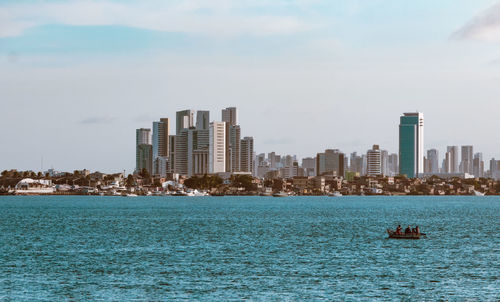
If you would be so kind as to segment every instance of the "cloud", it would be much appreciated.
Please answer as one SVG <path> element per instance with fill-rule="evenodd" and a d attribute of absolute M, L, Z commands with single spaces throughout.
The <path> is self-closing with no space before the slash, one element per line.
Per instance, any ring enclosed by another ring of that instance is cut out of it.
<path fill-rule="evenodd" d="M 496 42 L 500 41 L 500 2 L 491 7 L 474 18 L 461 28 L 452 35 L 452 39 L 453 38 L 461 40 L 466 39 L 483 41 L 492 42 Z"/>
<path fill-rule="evenodd" d="M 80 124 L 108 124 L 114 121 L 115 118 L 113 117 L 108 116 L 106 117 L 99 117 L 95 116 L 97 117 L 91 117 L 83 119 L 78 122 Z"/>
<path fill-rule="evenodd" d="M 232 1 L 226 0 L 203 1 L 187 0 L 171 2 L 156 1 L 125 3 L 106 1 L 88 1 L 60 2 L 51 3 L 47 2 L 28 4 L 11 4 L 0 6 L 0 37 L 6 37 L 19 36 L 26 30 L 33 27 L 51 24 L 60 24 L 78 26 L 96 25 L 107 26 L 125 26 L 158 31 L 179 32 L 193 34 L 225 36 L 238 35 L 266 35 L 291 34 L 308 30 L 311 25 L 292 15 L 254 14 L 245 13 L 246 8 L 252 7 L 251 1 L 236 4 Z M 289 5 L 285 2 L 280 5 Z"/>

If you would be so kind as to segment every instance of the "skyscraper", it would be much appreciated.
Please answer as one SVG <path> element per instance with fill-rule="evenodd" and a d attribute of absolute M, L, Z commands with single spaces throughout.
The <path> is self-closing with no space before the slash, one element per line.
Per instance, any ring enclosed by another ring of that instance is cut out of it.
<path fill-rule="evenodd" d="M 225 165 L 226 163 L 226 136 L 225 132 L 226 128 L 226 122 L 211 122 L 209 129 L 209 173 L 219 173 L 227 171 Z"/>
<path fill-rule="evenodd" d="M 315 171 L 316 165 L 316 158 L 308 157 L 302 159 L 302 167 L 305 171 L 305 176 L 314 176 L 316 175 Z"/>
<path fill-rule="evenodd" d="M 323 153 L 318 153 L 316 157 L 316 173 L 318 176 L 325 175 L 334 175 L 344 177 L 344 154 L 337 149 L 328 149 Z"/>
<path fill-rule="evenodd" d="M 250 172 L 254 175 L 254 142 L 253 137 L 244 137 L 241 141 L 241 161 L 240 159 L 241 172 Z"/>
<path fill-rule="evenodd" d="M 473 146 L 469 145 L 467 146 L 462 146 L 461 149 L 461 155 L 460 172 L 472 174 L 473 172 Z"/>
<path fill-rule="evenodd" d="M 240 160 L 241 130 L 239 125 L 231 125 L 226 122 L 226 172 L 237 172 L 241 170 L 240 164 Z"/>
<path fill-rule="evenodd" d="M 160 121 L 153 122 L 153 132 L 152 141 L 153 145 L 152 154 L 154 163 L 153 168 L 153 173 L 158 174 L 159 167 L 162 166 L 162 170 L 166 171 L 166 167 L 163 167 L 169 154 L 169 144 L 170 140 L 169 138 L 170 126 L 170 122 L 169 118 L 161 118 Z M 162 161 L 157 160 L 161 157 L 163 157 Z"/>
<path fill-rule="evenodd" d="M 379 145 L 373 145 L 372 149 L 368 150 L 367 153 L 367 175 L 372 176 L 380 175 L 382 174 L 381 163 L 381 151 L 379 147 Z"/>
<path fill-rule="evenodd" d="M 448 164 L 449 165 L 447 170 L 446 173 L 459 173 L 458 154 L 459 151 L 458 146 L 449 146 L 447 147 L 447 151 L 449 154 L 449 160 L 447 160 Z"/>
<path fill-rule="evenodd" d="M 389 155 L 389 171 L 390 171 L 389 175 L 393 176 L 398 174 L 399 172 L 399 166 L 398 155 L 395 153 L 393 153 Z"/>
<path fill-rule="evenodd" d="M 424 172 L 424 125 L 424 120 L 423 113 L 416 112 L 414 113 L 404 113 L 404 115 L 400 117 L 399 134 L 399 166 L 401 175 L 405 175 L 410 178 L 418 177 L 422 173 Z"/>
<path fill-rule="evenodd" d="M 222 121 L 227 123 L 232 126 L 237 125 L 237 108 L 235 107 L 229 107 L 222 110 Z"/>
<path fill-rule="evenodd" d="M 210 112 L 208 111 L 197 111 L 196 114 L 196 129 L 201 130 L 207 130 L 209 129 L 210 117 Z"/>
<path fill-rule="evenodd" d="M 176 112 L 176 135 L 178 135 L 182 129 L 187 129 L 193 127 L 194 127 L 194 119 L 195 111 L 193 110 L 182 110 L 184 111 L 180 111 Z"/>
<path fill-rule="evenodd" d="M 473 175 L 476 177 L 484 177 L 484 164 L 483 157 L 482 153 L 477 153 L 474 155 L 473 164 Z"/>
<path fill-rule="evenodd" d="M 439 155 L 438 150 L 434 149 L 431 149 L 427 151 L 427 158 L 429 165 L 429 169 L 428 173 L 439 173 L 439 161 L 438 157 Z"/>
<path fill-rule="evenodd" d="M 140 172 L 143 168 L 147 169 L 149 173 L 152 173 L 152 156 L 151 133 L 151 129 L 145 128 L 136 129 L 136 173 Z"/>

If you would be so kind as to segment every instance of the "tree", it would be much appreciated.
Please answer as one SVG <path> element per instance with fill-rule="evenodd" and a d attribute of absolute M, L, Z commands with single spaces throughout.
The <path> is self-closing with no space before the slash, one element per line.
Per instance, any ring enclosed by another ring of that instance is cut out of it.
<path fill-rule="evenodd" d="M 151 176 L 149 172 L 148 172 L 146 168 L 143 168 L 139 173 L 140 176 L 144 178 L 150 178 Z"/>
<path fill-rule="evenodd" d="M 133 187 L 135 185 L 135 181 L 133 176 L 130 174 L 129 174 L 126 180 L 126 187 Z"/>
<path fill-rule="evenodd" d="M 237 187 L 241 187 L 245 188 L 245 190 L 249 191 L 253 189 L 253 184 L 252 182 L 253 180 L 252 176 L 248 175 L 233 175 L 231 181 L 233 186 Z"/>

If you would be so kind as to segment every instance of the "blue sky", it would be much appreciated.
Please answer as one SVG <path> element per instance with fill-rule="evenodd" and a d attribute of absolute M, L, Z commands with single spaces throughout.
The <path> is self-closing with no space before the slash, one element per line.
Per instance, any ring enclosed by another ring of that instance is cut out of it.
<path fill-rule="evenodd" d="M 373 143 L 397 153 L 397 123 L 401 112 L 417 110 L 424 112 L 426 119 L 426 148 L 437 148 L 443 153 L 447 145 L 472 144 L 487 157 L 500 157 L 499 106 L 500 54 L 500 3 L 489 0 L 393 1 L 383 0 L 349 1 L 291 0 L 231 1 L 225 0 L 127 1 L 9 1 L 0 1 L 0 98 L 3 115 L 0 121 L 0 136 L 12 147 L 0 149 L 0 169 L 17 168 L 39 170 L 42 155 L 46 166 L 66 170 L 86 168 L 105 171 L 132 170 L 134 163 L 134 128 L 151 127 L 151 120 L 175 116 L 175 111 L 188 108 L 211 110 L 212 119 L 220 119 L 220 110 L 227 106 L 238 106 L 243 135 L 253 135 L 256 140 L 256 152 L 296 153 L 300 157 L 311 156 L 326 148 L 338 148 L 345 152 L 365 152 Z"/>

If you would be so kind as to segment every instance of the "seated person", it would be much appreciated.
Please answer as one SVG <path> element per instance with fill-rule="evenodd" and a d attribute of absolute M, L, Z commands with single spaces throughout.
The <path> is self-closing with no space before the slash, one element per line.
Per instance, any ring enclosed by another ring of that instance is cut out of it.
<path fill-rule="evenodd" d="M 397 229 L 396 227 L 396 232 L 395 233 L 399 235 L 403 234 L 401 232 L 402 228 L 401 225 L 398 225 Z"/>
<path fill-rule="evenodd" d="M 405 234 L 410 234 L 411 232 L 411 228 L 409 225 L 405 230 Z"/>

